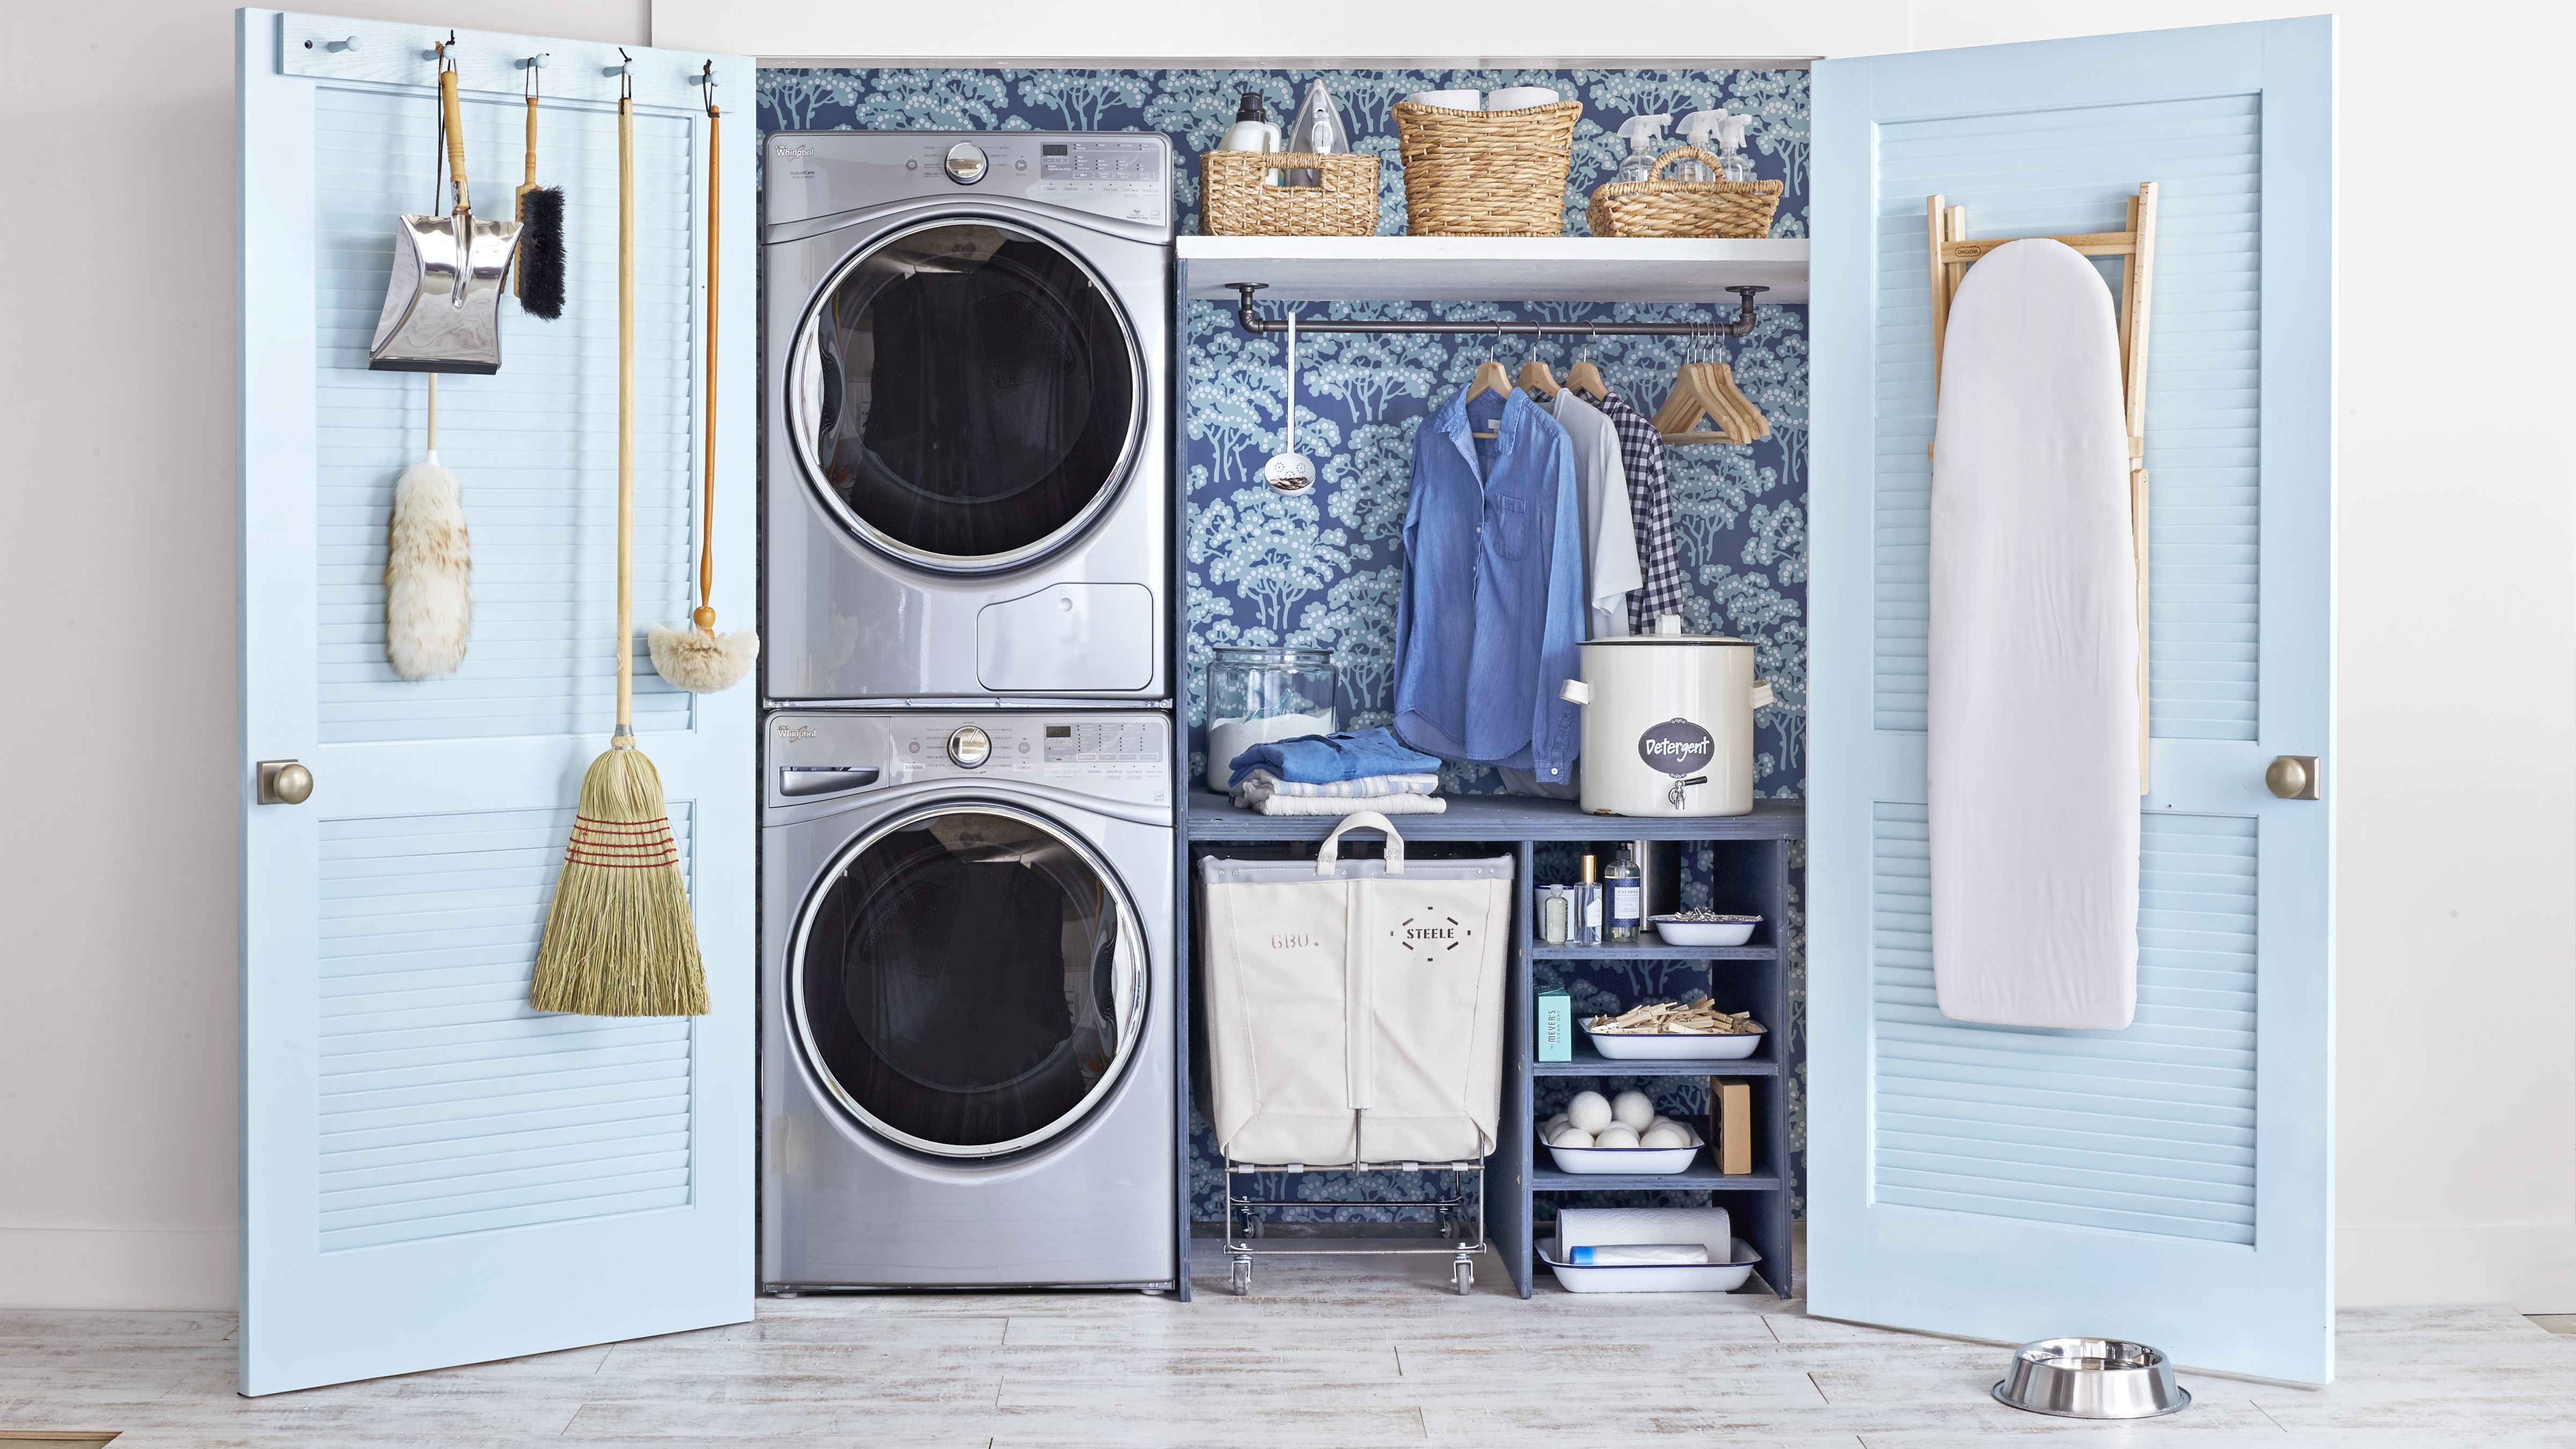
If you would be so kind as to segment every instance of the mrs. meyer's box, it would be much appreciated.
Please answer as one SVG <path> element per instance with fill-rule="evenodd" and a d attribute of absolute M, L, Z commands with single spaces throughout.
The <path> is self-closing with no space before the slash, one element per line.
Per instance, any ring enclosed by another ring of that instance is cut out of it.
<path fill-rule="evenodd" d="M 1575 1026 L 1569 994 L 1561 991 L 1541 992 L 1536 998 L 1534 1032 L 1536 1047 L 1536 1060 L 1543 1062 L 1567 1062 L 1572 1060 L 1572 1048 Z"/>

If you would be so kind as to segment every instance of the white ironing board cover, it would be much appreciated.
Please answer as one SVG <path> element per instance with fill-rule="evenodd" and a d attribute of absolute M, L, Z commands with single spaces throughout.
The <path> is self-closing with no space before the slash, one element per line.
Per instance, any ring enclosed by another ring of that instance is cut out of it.
<path fill-rule="evenodd" d="M 1490 1155 L 1497 1141 L 1507 949 L 1515 858 L 1406 860 L 1402 841 L 1385 815 L 1362 812 L 1337 825 L 1312 860 L 1201 858 L 1201 925 L 1214 1136 L 1229 1159 L 1260 1165 L 1343 1165 L 1363 1146 L 1370 1162 L 1465 1161 Z M 1387 835 L 1385 860 L 1340 860 L 1339 837 L 1352 828 L 1376 828 Z M 1365 1144 L 1355 1142 L 1355 1113 L 1365 1113 Z"/>
<path fill-rule="evenodd" d="M 2024 239 L 1991 251 L 1966 274 L 1949 314 L 1939 396 L 1930 508 L 1927 760 L 1933 955 L 1938 1009 L 1951 1019 L 2026 1027 L 2114 1029 L 2129 1026 L 2135 1009 L 2140 854 L 2138 629 L 2122 381 L 2112 292 L 2090 262 L 2057 240 Z"/>

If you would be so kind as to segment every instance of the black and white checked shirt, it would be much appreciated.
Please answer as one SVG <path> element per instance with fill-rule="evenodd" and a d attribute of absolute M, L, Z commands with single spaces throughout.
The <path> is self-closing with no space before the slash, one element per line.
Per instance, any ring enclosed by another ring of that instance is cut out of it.
<path fill-rule="evenodd" d="M 1658 614 L 1682 614 L 1688 591 L 1679 556 L 1664 444 L 1649 418 L 1624 397 L 1612 391 L 1599 406 L 1614 424 L 1620 442 L 1643 585 L 1628 595 L 1631 630 L 1651 634 Z"/>

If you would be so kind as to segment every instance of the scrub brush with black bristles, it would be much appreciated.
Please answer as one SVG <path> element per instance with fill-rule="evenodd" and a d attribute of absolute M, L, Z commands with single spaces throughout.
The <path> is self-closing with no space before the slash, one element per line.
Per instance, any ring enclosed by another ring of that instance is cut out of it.
<path fill-rule="evenodd" d="M 537 58 L 532 58 L 526 69 L 530 79 L 526 102 L 526 134 L 523 184 L 516 190 L 516 210 L 521 229 L 513 287 L 524 312 L 546 321 L 560 318 L 566 298 L 566 258 L 564 228 L 564 197 L 560 188 L 537 186 L 536 161 L 539 98 L 536 92 Z"/>

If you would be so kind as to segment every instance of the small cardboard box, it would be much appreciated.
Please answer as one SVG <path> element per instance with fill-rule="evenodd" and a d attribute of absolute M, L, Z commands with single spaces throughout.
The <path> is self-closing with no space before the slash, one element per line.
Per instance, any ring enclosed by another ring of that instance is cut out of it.
<path fill-rule="evenodd" d="M 1569 994 L 1561 991 L 1540 993 L 1536 998 L 1536 1012 L 1534 1021 L 1535 1059 L 1542 1062 L 1567 1062 L 1573 1059 L 1572 1048 L 1575 1025 Z"/>
<path fill-rule="evenodd" d="M 1749 1081 L 1711 1078 L 1709 1082 L 1709 1137 L 1717 1167 L 1721 1175 L 1750 1175 L 1754 1171 L 1752 1086 Z"/>

